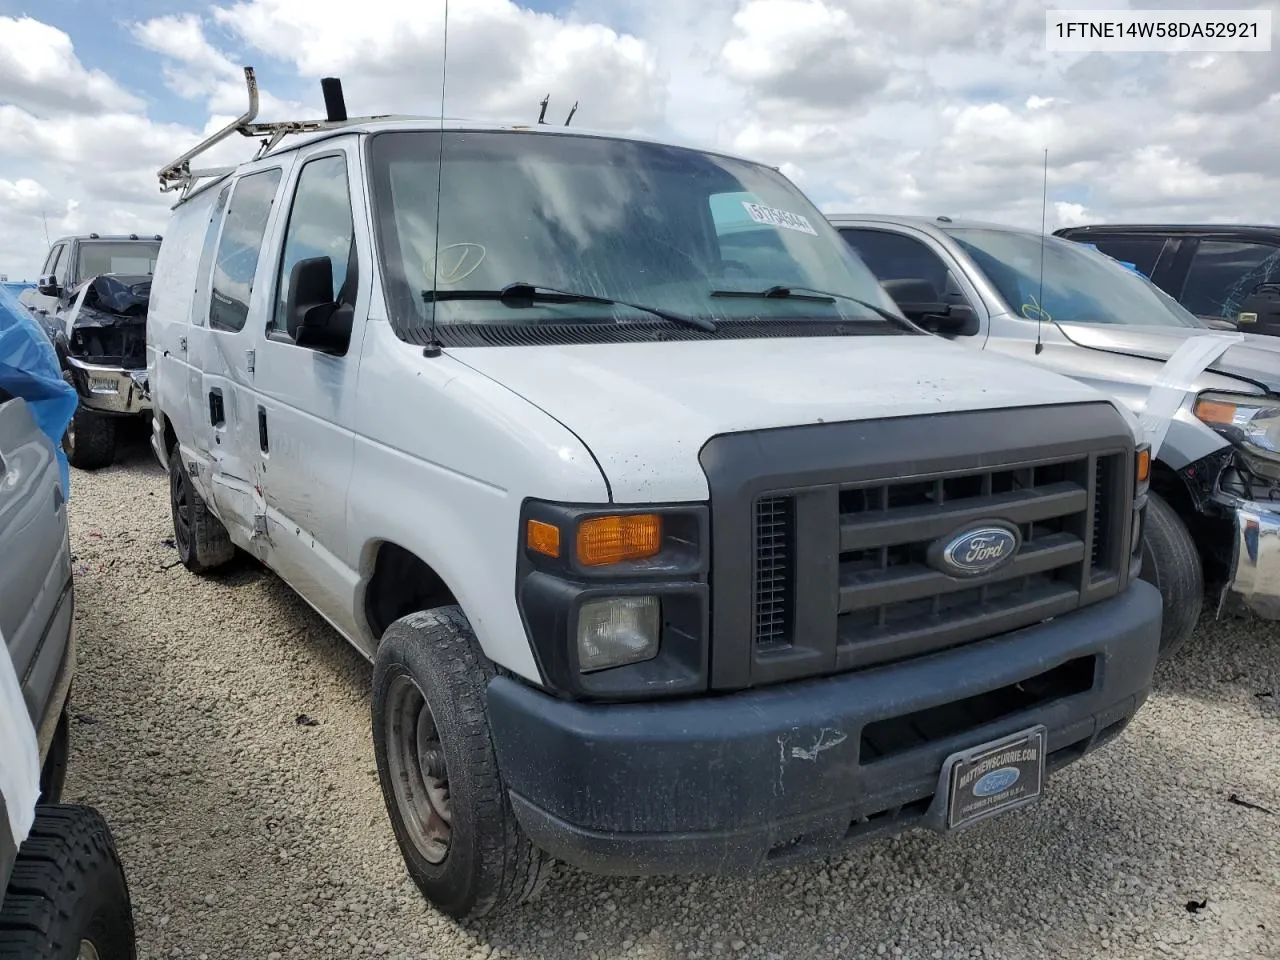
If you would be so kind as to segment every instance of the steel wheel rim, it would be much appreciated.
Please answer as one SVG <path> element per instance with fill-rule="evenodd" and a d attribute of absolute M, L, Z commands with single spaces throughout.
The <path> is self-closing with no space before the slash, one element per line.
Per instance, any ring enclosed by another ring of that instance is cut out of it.
<path fill-rule="evenodd" d="M 91 941 L 82 939 L 80 942 L 76 960 L 100 960 L 100 956 L 95 946 Z"/>
<path fill-rule="evenodd" d="M 391 784 L 401 818 L 416 850 L 431 864 L 439 865 L 448 857 L 451 840 L 451 807 L 447 767 L 435 722 L 428 703 L 414 680 L 405 674 L 393 678 L 386 702 L 386 750 Z"/>
<path fill-rule="evenodd" d="M 175 540 L 180 549 L 185 551 L 190 541 L 190 522 L 189 511 L 190 507 L 187 492 L 187 486 L 181 475 L 180 465 L 171 476 L 171 496 L 173 509 Z"/>

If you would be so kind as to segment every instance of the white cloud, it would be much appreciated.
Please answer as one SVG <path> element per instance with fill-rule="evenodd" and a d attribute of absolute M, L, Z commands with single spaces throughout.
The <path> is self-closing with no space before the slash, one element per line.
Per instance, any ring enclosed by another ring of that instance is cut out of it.
<path fill-rule="evenodd" d="M 0 102 L 19 104 L 35 110 L 47 109 L 85 113 L 103 109 L 138 109 L 143 102 L 100 70 L 87 70 L 75 55 L 70 37 L 64 32 L 30 17 L 13 18 L 0 16 Z"/>

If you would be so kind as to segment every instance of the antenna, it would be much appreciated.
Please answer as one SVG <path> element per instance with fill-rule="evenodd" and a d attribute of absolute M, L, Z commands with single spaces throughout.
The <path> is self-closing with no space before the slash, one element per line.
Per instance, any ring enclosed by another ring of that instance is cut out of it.
<path fill-rule="evenodd" d="M 550 96 L 549 92 L 540 102 L 540 111 L 537 123 L 540 124 L 545 124 L 545 115 L 549 102 Z"/>
<path fill-rule="evenodd" d="M 578 108 L 578 101 L 575 101 L 565 121 L 564 126 L 568 127 Z"/>
<path fill-rule="evenodd" d="M 42 221 L 44 230 L 44 234 L 46 242 L 46 248 L 50 248 L 51 244 L 47 224 L 47 218 L 44 210 L 42 206 L 41 213 Z"/>
<path fill-rule="evenodd" d="M 436 316 L 438 308 L 438 298 L 434 296 L 438 281 L 438 264 L 443 168 L 443 161 L 445 130 L 445 100 L 447 77 L 448 7 L 448 0 L 444 0 L 444 23 L 442 45 L 442 77 L 440 115 L 440 134 L 438 158 L 437 197 L 434 249 L 432 268 L 433 272 L 430 331 L 428 342 L 424 349 L 424 357 L 440 357 L 442 346 L 436 338 Z"/>
<path fill-rule="evenodd" d="M 1045 237 L 1047 206 L 1048 150 L 1047 146 L 1044 151 L 1044 162 L 1041 233 L 1040 240 L 1040 264 L 1039 287 L 1037 299 L 1037 320 L 1035 354 L 1039 355 L 1043 349 L 1041 334 L 1044 312 L 1043 302 Z"/>

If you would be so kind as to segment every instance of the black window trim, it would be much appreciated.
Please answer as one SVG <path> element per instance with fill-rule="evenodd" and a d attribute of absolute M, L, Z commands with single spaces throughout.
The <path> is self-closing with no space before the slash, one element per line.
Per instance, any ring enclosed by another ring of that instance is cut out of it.
<path fill-rule="evenodd" d="M 352 236 L 357 252 L 357 277 L 360 261 L 358 233 L 351 173 L 351 155 L 347 149 L 339 146 L 299 158 L 291 174 L 287 192 L 288 206 L 280 232 L 279 250 L 274 266 L 272 288 L 272 309 L 264 324 L 264 335 L 266 340 L 291 346 L 298 346 L 286 330 L 271 328 L 275 315 L 275 308 L 279 301 L 282 285 L 287 282 L 282 275 L 289 228 L 295 208 L 297 189 L 306 166 L 313 162 L 337 156 L 342 158 L 347 179 L 347 196 L 352 222 Z M 310 346 L 299 349 L 314 350 Z"/>
<path fill-rule="evenodd" d="M 210 271 L 207 295 L 209 309 L 206 315 L 206 329 L 233 337 L 248 329 L 248 302 L 246 302 L 246 322 L 238 329 L 231 329 L 221 326 L 215 326 L 212 322 L 212 299 L 215 291 L 214 276 L 216 272 L 226 221 L 229 217 L 240 185 L 245 180 L 254 176 L 277 172 L 283 181 L 286 167 L 282 164 L 274 164 L 239 173 L 230 185 L 231 189 L 223 214 L 213 261 L 210 265 Z M 262 249 L 266 242 L 270 226 L 271 210 L 269 210 L 259 245 L 255 275 L 261 267 Z M 280 191 L 280 183 L 276 184 L 276 194 L 272 198 L 270 205 L 273 210 Z M 252 278 L 249 282 L 248 296 L 250 300 L 254 291 L 254 284 Z"/>

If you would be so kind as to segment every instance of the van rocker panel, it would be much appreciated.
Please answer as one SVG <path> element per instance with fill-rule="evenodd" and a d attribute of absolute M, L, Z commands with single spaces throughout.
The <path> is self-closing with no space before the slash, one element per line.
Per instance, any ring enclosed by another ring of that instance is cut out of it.
<path fill-rule="evenodd" d="M 536 844 L 558 858 L 592 872 L 628 875 L 727 872 L 827 855 L 852 840 L 917 826 L 940 826 L 942 804 L 933 802 L 943 761 L 953 753 L 1041 724 L 1046 726 L 1048 771 L 1052 772 L 1117 734 L 1149 694 L 1160 634 L 1161 598 L 1155 587 L 1138 580 L 1119 596 L 1012 633 L 884 667 L 718 696 L 657 703 L 587 704 L 560 700 L 501 675 L 488 686 L 488 710 L 498 761 L 520 824 Z M 998 690 L 1073 664 L 1087 664 L 1079 689 L 957 733 L 943 731 L 934 739 L 871 759 L 861 755 L 868 725 Z"/>

